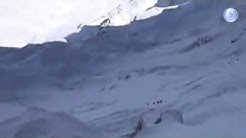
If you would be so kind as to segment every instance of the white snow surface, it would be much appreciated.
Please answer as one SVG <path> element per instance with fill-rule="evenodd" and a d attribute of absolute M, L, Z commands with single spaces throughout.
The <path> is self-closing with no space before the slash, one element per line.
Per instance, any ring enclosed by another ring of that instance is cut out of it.
<path fill-rule="evenodd" d="M 61 42 L 53 42 L 36 45 L 29 45 L 21 49 L 11 48 L 0 48 L 0 133 L 0 137 L 16 138 L 23 137 L 37 138 L 48 137 L 86 137 L 90 136 L 100 137 L 153 138 L 166 137 L 175 138 L 180 137 L 201 138 L 205 137 L 220 138 L 229 137 L 244 138 L 246 134 L 245 128 L 246 124 L 246 77 L 245 73 L 246 67 L 246 15 L 243 11 L 246 7 L 246 2 L 242 0 L 230 0 L 226 1 L 216 0 L 211 1 L 203 0 L 177 0 L 172 3 L 178 5 L 189 2 L 178 8 L 169 8 L 159 15 L 147 19 L 134 21 L 123 26 L 104 26 L 86 25 L 78 32 L 66 37 L 67 43 Z M 233 7 L 238 10 L 240 17 L 235 23 L 224 22 L 223 13 L 227 7 Z"/>
<path fill-rule="evenodd" d="M 61 41 L 65 42 L 65 37 L 70 34 L 76 32 L 78 26 L 81 27 L 84 25 L 89 24 L 99 25 L 105 18 L 110 18 L 111 22 L 110 26 L 111 25 L 116 26 L 129 24 L 135 17 L 144 14 L 145 10 L 149 8 L 154 6 L 157 2 L 157 0 L 51 0 L 21 0 L 23 1 L 16 0 L 0 0 L 0 31 L 0 46 L 11 47 L 23 47 L 28 44 L 33 43 L 42 43 L 52 41 Z M 148 13 L 149 18 L 157 14 Z"/>
<path fill-rule="evenodd" d="M 103 16 L 112 5 L 108 5 L 110 0 L 89 0 L 91 1 L 85 0 L 34 0 L 21 0 L 23 1 L 15 0 L 1 0 L 0 3 L 1 14 L 0 16 L 1 20 L 0 27 L 1 31 L 0 36 L 1 37 L 0 42 L 0 46 L 17 47 L 22 47 L 29 43 L 42 43 L 46 41 L 59 40 L 63 39 L 63 37 L 70 33 L 81 23 L 87 23 L 94 19 L 98 18 L 101 16 Z"/>

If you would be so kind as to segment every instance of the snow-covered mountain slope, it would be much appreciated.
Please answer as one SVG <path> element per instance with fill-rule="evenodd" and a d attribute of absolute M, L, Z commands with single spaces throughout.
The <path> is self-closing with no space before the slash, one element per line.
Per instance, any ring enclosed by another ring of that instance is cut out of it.
<path fill-rule="evenodd" d="M 227 1 L 215 0 L 211 1 L 203 0 L 194 0 L 178 8 L 166 10 L 160 15 L 147 19 L 133 22 L 124 26 L 84 26 L 81 31 L 67 37 L 68 43 L 58 42 L 52 42 L 39 45 L 29 45 L 23 49 L 7 48 L 0 48 L 0 106 L 1 110 L 0 119 L 0 136 L 7 137 L 34 137 L 61 136 L 66 133 L 66 137 L 81 136 L 87 136 L 88 132 L 97 130 L 96 135 L 118 137 L 228 137 L 245 137 L 245 117 L 246 113 L 245 88 L 246 78 L 245 74 L 246 50 L 245 46 L 246 40 L 246 15 L 243 11 L 246 7 L 246 2 L 242 0 L 231 0 Z M 226 23 L 222 17 L 223 11 L 228 7 L 233 7 L 237 9 L 240 16 L 238 21 L 234 23 Z M 188 2 L 176 0 L 174 5 Z M 43 129 L 50 126 L 55 128 L 49 131 Z M 29 128 L 33 130 L 26 133 Z M 54 118 L 58 118 L 58 124 Z"/>
<path fill-rule="evenodd" d="M 99 137 L 103 137 L 103 133 L 98 129 L 94 128 L 90 128 L 82 123 L 78 120 L 64 113 L 50 113 L 45 110 L 33 107 L 31 107 L 25 112 L 24 112 L 19 116 L 9 120 L 7 120 L 0 125 L 5 128 L 1 130 L 1 137 L 9 137 L 9 136 L 17 138 L 36 137 L 50 137 L 54 136 L 61 137 L 69 137 L 73 136 L 74 137 L 78 137 L 82 135 L 87 138 Z"/>
<path fill-rule="evenodd" d="M 1 20 L 0 27 L 1 31 L 0 36 L 1 37 L 0 42 L 0 46 L 17 47 L 22 47 L 29 43 L 42 43 L 46 41 L 57 40 L 61 40 L 65 36 L 70 33 L 74 31 L 77 25 L 81 23 L 87 23 L 106 14 L 111 6 L 115 6 L 110 4 L 112 0 L 100 0 L 102 1 L 93 0 L 89 1 L 85 0 L 55 0 L 51 1 L 47 0 L 35 0 L 37 1 L 29 0 L 22 0 L 24 1 L 15 0 L 7 1 L 5 0 L 0 1 L 1 15 Z M 86 16 L 89 12 L 91 16 Z M 93 12 L 96 10 L 98 12 Z"/>
<path fill-rule="evenodd" d="M 110 25 L 116 26 L 129 24 L 132 20 L 138 19 L 138 20 L 151 17 L 158 14 L 163 10 L 151 11 L 146 12 L 146 10 L 153 7 L 157 4 L 158 0 L 89 0 L 53 0 L 52 2 L 47 0 L 36 0 L 38 1 L 29 0 L 17 1 L 19 0 L 6 1 L 2 0 L 4 1 L 0 1 L 1 14 L 0 33 L 0 46 L 15 47 L 22 47 L 30 43 L 42 43 L 50 41 L 65 41 L 64 37 L 70 34 L 75 32 L 79 29 L 84 25 L 98 25 L 102 23 L 105 19 L 110 19 L 111 22 Z M 160 0 L 163 1 L 161 6 L 169 6 L 169 0 Z"/>

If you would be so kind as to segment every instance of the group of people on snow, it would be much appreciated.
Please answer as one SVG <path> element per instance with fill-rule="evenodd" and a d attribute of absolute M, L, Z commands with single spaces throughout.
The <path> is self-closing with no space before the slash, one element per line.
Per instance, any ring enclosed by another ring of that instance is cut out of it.
<path fill-rule="evenodd" d="M 166 101 L 160 100 L 156 101 L 154 101 L 153 100 L 152 105 L 160 105 L 164 103 L 166 103 Z M 147 102 L 146 101 L 146 106 L 148 106 L 152 103 Z"/>

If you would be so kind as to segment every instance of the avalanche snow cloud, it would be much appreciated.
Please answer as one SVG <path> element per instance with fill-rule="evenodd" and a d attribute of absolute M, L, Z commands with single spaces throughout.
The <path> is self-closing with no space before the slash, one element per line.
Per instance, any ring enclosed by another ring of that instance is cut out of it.
<path fill-rule="evenodd" d="M 189 2 L 178 8 L 166 8 L 161 14 L 142 20 L 122 20 L 129 21 L 126 25 L 116 26 L 112 22 L 116 17 L 111 15 L 128 15 L 129 11 L 121 7 L 114 10 L 107 17 L 101 20 L 106 24 L 96 25 L 85 25 L 74 33 L 66 37 L 66 42 L 48 42 L 41 44 L 30 44 L 22 49 L 0 47 L 0 137 L 13 138 L 46 138 L 59 137 L 74 138 L 103 137 L 138 138 L 152 138 L 166 137 L 170 138 L 189 137 L 201 138 L 206 137 L 218 138 L 231 137 L 244 138 L 246 134 L 246 73 L 246 36 L 246 0 L 173 0 L 170 5 L 179 5 Z M 223 13 L 229 7 L 234 7 L 240 15 L 237 21 L 232 23 L 224 22 Z M 166 3 L 159 2 L 147 10 L 155 11 Z M 144 14 L 135 14 L 139 19 Z M 125 19 L 129 16 L 122 16 L 119 20 Z M 138 0 L 132 1 L 135 6 Z"/>

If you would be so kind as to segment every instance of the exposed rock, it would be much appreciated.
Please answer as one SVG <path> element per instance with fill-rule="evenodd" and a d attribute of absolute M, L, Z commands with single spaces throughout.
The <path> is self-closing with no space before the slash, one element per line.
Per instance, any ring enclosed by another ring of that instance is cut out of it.
<path fill-rule="evenodd" d="M 161 123 L 162 121 L 162 112 L 160 115 L 154 123 L 155 125 Z"/>
<path fill-rule="evenodd" d="M 198 39 L 192 44 L 194 48 L 195 47 L 199 47 L 203 45 L 205 45 L 211 41 L 211 38 L 210 38 L 206 36 L 202 37 L 198 37 Z"/>
<path fill-rule="evenodd" d="M 111 21 L 109 20 L 111 19 L 106 18 L 108 19 L 103 20 L 103 21 L 100 25 L 101 27 L 105 27 L 109 25 Z"/>
<path fill-rule="evenodd" d="M 134 131 L 127 136 L 125 137 L 133 138 L 134 137 L 143 129 L 144 123 L 143 119 L 140 119 L 137 124 L 137 126 L 136 126 Z"/>
<path fill-rule="evenodd" d="M 127 80 L 132 76 L 129 74 L 127 75 L 126 75 L 125 79 Z"/>

